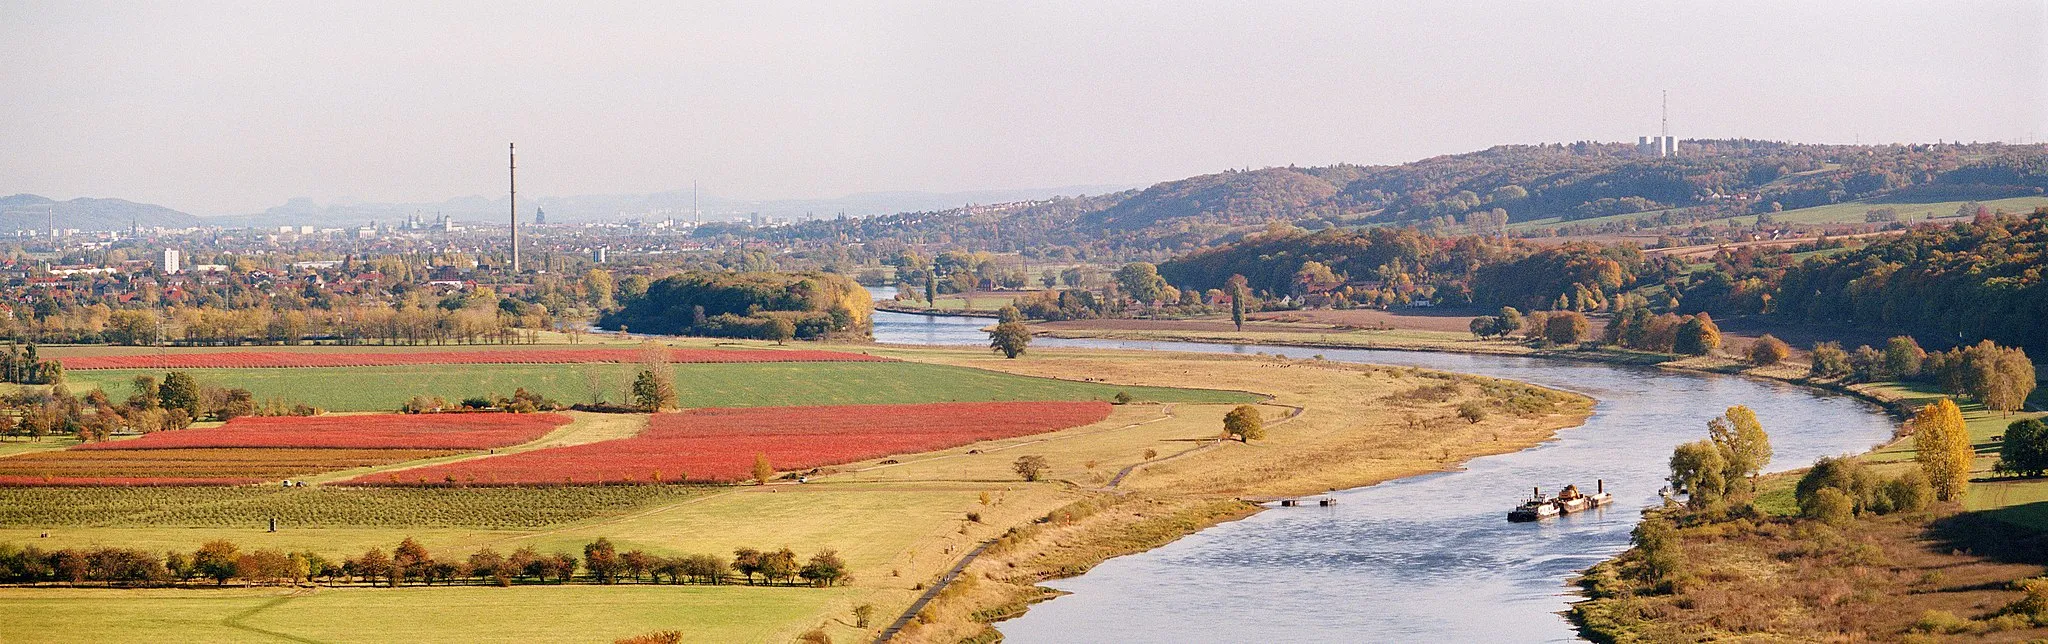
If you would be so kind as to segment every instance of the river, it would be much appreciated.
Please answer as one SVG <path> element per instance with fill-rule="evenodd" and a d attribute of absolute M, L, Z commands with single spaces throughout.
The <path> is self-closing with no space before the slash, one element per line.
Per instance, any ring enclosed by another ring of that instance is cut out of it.
<path fill-rule="evenodd" d="M 1332 507 L 1278 508 L 1199 532 L 1160 548 L 1107 561 L 1082 576 L 1045 583 L 1070 594 L 1035 606 L 1024 616 L 996 624 L 1007 642 L 1395 642 L 1422 641 L 1549 642 L 1579 639 L 1562 613 L 1577 596 L 1567 582 L 1574 574 L 1625 549 L 1640 510 L 1655 503 L 1673 446 L 1705 437 L 1707 421 L 1736 403 L 1754 409 L 1771 436 L 1775 452 L 1770 471 L 1803 467 L 1822 455 L 1860 452 L 1888 438 L 1895 423 L 1874 405 L 1849 397 L 1783 383 L 1728 376 L 1561 360 L 1447 353 L 1254 347 L 1223 344 L 1037 339 L 1032 346 L 1274 354 L 1364 363 L 1413 366 L 1506 378 L 1585 394 L 1599 401 L 1588 422 L 1532 449 L 1471 460 L 1461 469 L 1335 492 Z M 875 334 L 880 343 L 985 345 L 984 320 L 877 312 Z M 1509 524 L 1504 513 L 1540 485 L 1550 494 L 1569 482 L 1588 487 L 1603 478 L 1617 503 L 1605 510 L 1531 524 Z"/>

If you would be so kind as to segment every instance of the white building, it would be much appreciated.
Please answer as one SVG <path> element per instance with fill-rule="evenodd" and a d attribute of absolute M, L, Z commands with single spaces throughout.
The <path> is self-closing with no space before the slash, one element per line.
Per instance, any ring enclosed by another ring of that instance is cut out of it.
<path fill-rule="evenodd" d="M 158 267 L 166 274 L 175 274 L 183 271 L 182 262 L 182 254 L 180 250 L 176 249 L 164 249 L 163 254 L 162 261 Z"/>

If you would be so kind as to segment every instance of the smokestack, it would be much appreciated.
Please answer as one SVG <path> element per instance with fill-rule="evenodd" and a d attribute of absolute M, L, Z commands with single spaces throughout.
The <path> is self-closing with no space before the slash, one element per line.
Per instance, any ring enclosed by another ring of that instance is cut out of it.
<path fill-rule="evenodd" d="M 521 264 L 516 201 L 516 144 L 508 143 L 508 177 L 510 221 L 511 261 L 512 273 L 516 275 L 521 272 Z"/>

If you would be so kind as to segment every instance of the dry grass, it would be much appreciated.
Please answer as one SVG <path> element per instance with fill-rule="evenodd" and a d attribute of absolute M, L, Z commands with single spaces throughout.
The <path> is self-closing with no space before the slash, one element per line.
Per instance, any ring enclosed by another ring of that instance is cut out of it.
<path fill-rule="evenodd" d="M 1576 608 L 1596 641 L 1646 642 L 1735 640 L 1796 641 L 1893 641 L 1930 635 L 1915 624 L 1931 613 L 1955 616 L 1961 632 L 1932 634 L 1944 641 L 2020 641 L 2043 636 L 2048 630 L 1996 620 L 1998 611 L 2024 595 L 2010 587 L 2011 581 L 2040 574 L 2040 566 L 1969 553 L 1973 541 L 2006 537 L 1982 533 L 1966 519 L 1953 518 L 1953 507 L 1941 512 L 1866 517 L 1839 531 L 1811 521 L 1776 519 L 1756 524 L 1740 521 L 1681 529 L 1686 572 L 1675 593 L 1662 594 L 1628 577 L 1640 564 L 1633 553 L 1595 567 L 1587 575 L 1597 598 Z"/>
<path fill-rule="evenodd" d="M 1126 481 L 1124 488 L 1201 494 L 1259 496 L 1297 495 L 1358 486 L 1451 467 L 1472 457 L 1519 450 L 1547 439 L 1558 428 L 1575 425 L 1590 414 L 1590 399 L 1506 381 L 1409 369 L 1310 360 L 1216 355 L 1045 351 L 1021 360 L 988 359 L 975 352 L 933 356 L 948 362 L 1029 375 L 1089 374 L 1102 380 L 1140 384 L 1198 386 L 1256 391 L 1274 396 L 1271 403 L 1304 409 L 1298 418 L 1270 427 L 1267 440 L 1225 445 L 1148 469 Z M 1459 403 L 1478 400 L 1490 410 L 1487 420 L 1475 424 L 1456 417 Z M 1430 395 L 1417 399 L 1416 390 L 1453 386 L 1456 396 Z"/>

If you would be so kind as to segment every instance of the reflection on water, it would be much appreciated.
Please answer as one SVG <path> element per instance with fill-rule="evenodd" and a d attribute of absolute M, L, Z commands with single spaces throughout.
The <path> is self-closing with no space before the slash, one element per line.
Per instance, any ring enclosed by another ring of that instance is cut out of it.
<path fill-rule="evenodd" d="M 1600 400 L 1593 417 L 1538 448 L 1470 461 L 1464 469 L 1338 492 L 1334 507 L 1280 508 L 1206 530 L 1152 551 L 1108 561 L 1083 576 L 1046 584 L 1074 594 L 1037 605 L 1022 617 L 998 625 L 1008 642 L 1373 641 L 1569 641 L 1577 638 L 1560 613 L 1575 597 L 1565 583 L 1573 574 L 1624 549 L 1639 510 L 1655 502 L 1672 446 L 1705 436 L 1705 422 L 1735 403 L 1751 406 L 1770 431 L 1775 449 L 1774 470 L 1800 467 L 1823 455 L 1861 451 L 1889 436 L 1893 424 L 1874 405 L 1783 383 L 1646 368 L 1509 357 L 1415 352 L 1249 347 L 1211 344 L 1039 339 L 1033 345 L 1322 356 L 1332 360 L 1425 367 L 1506 378 L 1585 393 Z M 1570 482 L 1590 488 L 1598 477 L 1617 498 L 1612 509 L 1533 524 L 1509 524 L 1504 514 L 1538 485 L 1550 493 Z M 985 344 L 984 321 L 877 313 L 876 338 L 884 343 Z"/>

